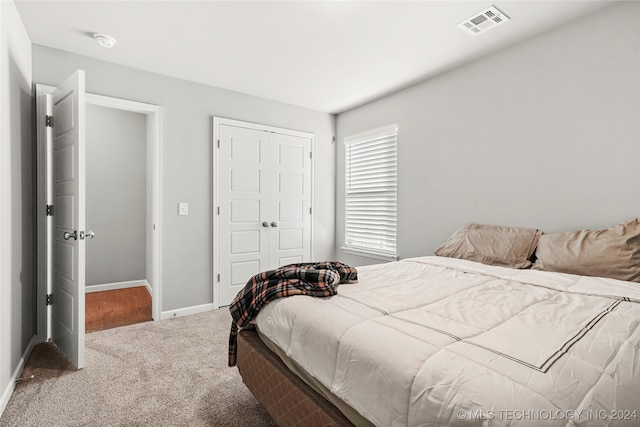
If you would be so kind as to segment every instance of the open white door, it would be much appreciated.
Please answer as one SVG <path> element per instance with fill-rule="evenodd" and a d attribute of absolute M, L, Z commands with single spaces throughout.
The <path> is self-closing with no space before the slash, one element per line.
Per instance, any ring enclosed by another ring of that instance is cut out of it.
<path fill-rule="evenodd" d="M 79 369 L 84 367 L 85 327 L 85 84 L 85 71 L 77 70 L 52 93 L 52 144 L 53 212 L 52 261 L 52 320 L 51 331 L 52 339 L 75 365 Z"/>

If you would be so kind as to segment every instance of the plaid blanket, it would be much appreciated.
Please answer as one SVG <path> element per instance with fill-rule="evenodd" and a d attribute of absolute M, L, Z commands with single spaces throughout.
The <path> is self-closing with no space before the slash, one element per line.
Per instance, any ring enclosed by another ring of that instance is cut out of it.
<path fill-rule="evenodd" d="M 234 299 L 229 309 L 233 318 L 229 341 L 229 366 L 235 366 L 236 362 L 237 342 L 237 334 L 240 328 L 250 323 L 264 306 L 274 299 L 296 295 L 307 295 L 317 297 L 326 297 L 336 295 L 338 284 L 357 280 L 357 269 L 342 263 L 341 262 L 328 262 L 291 264 L 276 269 L 260 273 L 252 277 Z"/>

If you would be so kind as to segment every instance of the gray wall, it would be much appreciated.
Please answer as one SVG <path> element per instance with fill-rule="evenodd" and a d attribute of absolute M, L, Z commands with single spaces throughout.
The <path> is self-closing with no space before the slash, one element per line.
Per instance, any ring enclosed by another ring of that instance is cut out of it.
<path fill-rule="evenodd" d="M 146 161 L 146 118 L 144 114 L 88 104 L 86 108 L 87 139 L 86 154 L 86 228 L 96 233 L 96 238 L 87 241 L 86 250 L 86 286 L 145 279 L 146 265 Z"/>
<path fill-rule="evenodd" d="M 606 227 L 616 222 L 638 216 L 640 212 L 640 3 L 622 2 L 547 33 L 481 59 L 374 102 L 338 115 L 337 196 L 337 248 L 344 243 L 344 160 L 343 137 L 393 123 L 399 126 L 398 248 L 400 257 L 429 255 L 461 224 L 472 222 L 518 226 L 537 227 L 546 232 L 574 229 Z M 357 265 L 378 261 L 340 254 L 340 258 Z"/>
<path fill-rule="evenodd" d="M 335 127 L 334 116 L 265 99 L 167 77 L 45 47 L 33 45 L 33 82 L 56 85 L 76 69 L 86 70 L 86 86 L 88 92 L 163 106 L 163 139 L 162 143 L 163 197 L 162 310 L 166 311 L 205 304 L 212 302 L 213 219 L 212 115 L 308 132 L 316 133 L 316 148 L 314 158 L 318 166 L 315 172 L 316 189 L 314 214 L 316 243 L 315 259 L 332 259 L 335 254 L 335 145 L 331 142 Z M 189 216 L 177 216 L 177 202 L 189 202 Z"/>
<path fill-rule="evenodd" d="M 12 1 L 0 1 L 0 8 L 0 305 L 0 413 L 8 401 L 9 393 L 13 388 L 12 377 L 36 330 L 35 314 L 36 276 L 34 201 L 35 197 L 35 183 L 34 172 L 35 152 L 32 125 L 34 110 L 32 91 L 32 74 L 31 43 Z"/>

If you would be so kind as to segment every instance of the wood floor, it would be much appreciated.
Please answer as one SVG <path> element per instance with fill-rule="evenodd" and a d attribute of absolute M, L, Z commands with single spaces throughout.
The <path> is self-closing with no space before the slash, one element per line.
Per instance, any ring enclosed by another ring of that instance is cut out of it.
<path fill-rule="evenodd" d="M 85 293 L 85 329 L 86 333 L 148 321 L 152 321 L 152 299 L 147 288 L 144 286 L 137 287 L 97 292 Z"/>

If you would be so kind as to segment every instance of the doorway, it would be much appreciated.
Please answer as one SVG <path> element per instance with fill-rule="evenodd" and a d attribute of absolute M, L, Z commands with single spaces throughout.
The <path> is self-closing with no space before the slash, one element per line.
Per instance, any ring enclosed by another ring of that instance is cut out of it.
<path fill-rule="evenodd" d="M 152 320 L 152 289 L 146 275 L 148 265 L 146 255 L 150 241 L 146 235 L 152 231 L 147 225 L 153 221 L 147 217 L 147 207 L 146 114 L 87 103 L 85 108 L 86 130 L 86 214 L 87 237 L 92 237 L 86 246 L 85 259 L 85 332 L 89 332 Z"/>
<path fill-rule="evenodd" d="M 144 238 L 144 256 L 137 259 L 144 264 L 144 276 L 140 281 L 111 279 L 104 283 L 87 282 L 87 290 L 93 285 L 114 289 L 121 287 L 127 288 L 139 282 L 148 288 L 152 297 L 152 319 L 160 320 L 162 279 L 161 272 L 161 186 L 161 119 L 162 109 L 158 106 L 86 93 L 85 98 L 85 108 L 98 113 L 108 111 L 118 114 L 134 114 L 144 133 L 144 146 L 140 152 L 141 162 L 144 166 L 144 196 L 142 202 L 143 208 L 137 207 L 139 218 L 142 211 L 144 233 L 139 234 Z M 36 85 L 36 100 L 38 127 L 38 276 L 38 341 L 42 342 L 51 338 L 51 317 L 45 297 L 51 293 L 51 267 L 52 263 L 51 234 L 51 217 L 47 215 L 51 201 L 52 170 L 51 165 L 51 147 L 47 144 L 48 131 L 44 124 L 46 115 L 51 106 L 51 93 L 57 88 L 43 85 Z M 112 233 L 112 231 L 101 231 L 94 226 L 94 240 L 90 244 L 98 241 L 102 233 Z M 87 192 L 94 191 L 88 187 Z M 93 227 L 89 222 L 87 227 Z M 84 307 L 78 309 L 84 311 Z"/>

